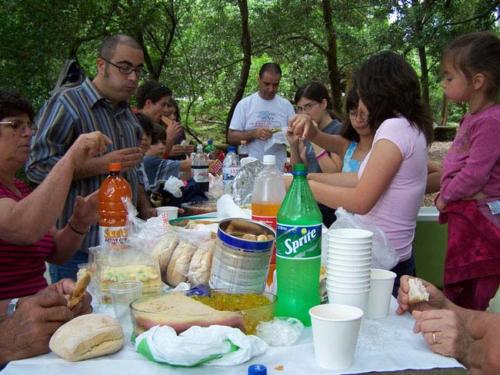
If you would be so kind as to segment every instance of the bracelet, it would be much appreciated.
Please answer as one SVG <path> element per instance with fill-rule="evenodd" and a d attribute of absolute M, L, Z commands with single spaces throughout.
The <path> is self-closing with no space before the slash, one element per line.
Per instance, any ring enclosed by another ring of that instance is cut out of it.
<path fill-rule="evenodd" d="M 77 230 L 72 224 L 70 219 L 67 223 L 67 224 L 72 231 L 79 235 L 86 235 L 88 231 L 88 228 L 87 231 L 84 232 Z"/>
<path fill-rule="evenodd" d="M 315 156 L 316 160 L 320 160 L 322 158 L 327 155 L 327 151 L 326 150 L 322 150 L 320 153 Z"/>

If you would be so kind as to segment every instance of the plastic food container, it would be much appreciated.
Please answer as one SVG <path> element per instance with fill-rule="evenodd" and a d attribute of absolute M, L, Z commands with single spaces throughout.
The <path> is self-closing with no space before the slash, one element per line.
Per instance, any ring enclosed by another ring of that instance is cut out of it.
<path fill-rule="evenodd" d="M 249 294 L 230 294 L 223 291 L 216 291 L 212 290 L 210 296 L 189 296 L 188 298 L 192 299 L 219 311 L 233 312 L 229 321 L 233 323 L 228 325 L 239 328 L 246 334 L 255 334 L 257 325 L 263 321 L 268 321 L 274 319 L 274 313 L 277 297 L 271 293 Z M 156 302 L 165 294 L 156 296 L 142 297 L 132 302 L 130 306 L 134 328 L 134 335 L 136 336 L 148 329 L 149 326 L 160 325 L 164 325 L 166 316 L 173 313 L 169 307 Z M 184 329 L 188 328 L 190 322 L 198 322 L 203 319 L 203 315 L 195 309 L 191 309 L 190 313 L 183 314 L 182 319 L 187 325 Z M 148 320 L 148 327 L 143 323 Z M 195 323 L 190 325 L 207 325 Z"/>
<path fill-rule="evenodd" d="M 211 288 L 225 291 L 229 293 L 262 293 L 265 287 L 275 236 L 273 229 L 262 223 L 245 219 L 227 219 L 220 222 L 217 233 L 217 242 L 213 256 L 210 283 Z M 253 236 L 255 232 L 261 234 L 255 235 L 256 239 L 246 239 Z"/>

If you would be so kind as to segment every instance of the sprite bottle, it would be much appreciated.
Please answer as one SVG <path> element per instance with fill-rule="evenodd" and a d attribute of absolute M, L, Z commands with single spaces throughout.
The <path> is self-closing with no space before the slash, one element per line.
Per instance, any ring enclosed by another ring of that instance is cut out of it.
<path fill-rule="evenodd" d="M 322 216 L 320 211 L 308 184 L 306 168 L 303 164 L 294 164 L 293 169 L 293 181 L 284 199 L 277 216 L 277 256 L 276 260 L 277 276 L 277 303 L 275 315 L 295 317 L 303 322 L 307 326 L 311 325 L 310 317 L 308 312 L 311 307 L 320 304 L 319 280 L 321 257 Z"/>

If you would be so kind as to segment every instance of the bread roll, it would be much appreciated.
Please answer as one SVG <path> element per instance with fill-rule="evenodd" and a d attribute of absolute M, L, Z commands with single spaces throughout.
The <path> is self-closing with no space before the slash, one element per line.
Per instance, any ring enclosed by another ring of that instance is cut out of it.
<path fill-rule="evenodd" d="M 179 242 L 177 233 L 168 233 L 160 239 L 154 248 L 152 252 L 152 257 L 158 261 L 160 269 L 161 277 L 163 282 L 167 282 L 167 276 L 168 265 L 171 259 L 173 253 Z"/>
<path fill-rule="evenodd" d="M 123 332 L 120 325 L 115 319 L 103 314 L 90 314 L 77 317 L 58 328 L 58 329 L 51 338 L 49 344 L 49 348 L 59 356 L 69 361 L 78 361 L 110 354 L 119 351 L 123 345 Z"/>
<path fill-rule="evenodd" d="M 197 248 L 196 246 L 187 241 L 180 241 L 177 247 L 176 247 L 168 265 L 167 272 L 167 283 L 172 286 L 176 287 L 179 283 L 187 281 L 187 276 L 191 260 L 193 255 Z"/>
<path fill-rule="evenodd" d="M 409 286 L 409 304 L 413 304 L 424 301 L 429 301 L 429 294 L 426 289 L 421 280 L 417 278 L 409 278 L 408 282 Z"/>
<path fill-rule="evenodd" d="M 191 260 L 188 273 L 188 280 L 193 286 L 203 284 L 208 284 L 210 276 L 212 263 L 212 259 L 216 243 L 215 238 L 210 240 L 202 243 L 198 248 L 194 254 Z"/>

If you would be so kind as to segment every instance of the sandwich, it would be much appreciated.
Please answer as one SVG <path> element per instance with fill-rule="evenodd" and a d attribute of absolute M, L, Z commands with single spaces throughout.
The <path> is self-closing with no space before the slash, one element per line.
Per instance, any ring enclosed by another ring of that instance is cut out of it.
<path fill-rule="evenodd" d="M 49 341 L 49 348 L 60 357 L 69 361 L 79 361 L 97 357 L 117 352 L 123 345 L 123 332 L 119 323 L 113 318 L 103 314 L 90 314 L 80 316 L 70 321 L 58 328 Z"/>
<path fill-rule="evenodd" d="M 419 302 L 428 301 L 429 301 L 429 294 L 426 289 L 421 280 L 417 278 L 409 278 L 408 282 L 409 288 L 409 304 L 414 304 Z"/>

